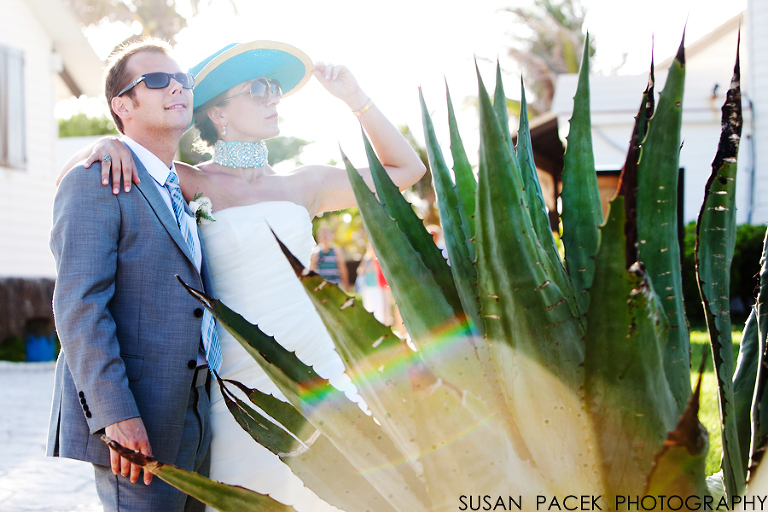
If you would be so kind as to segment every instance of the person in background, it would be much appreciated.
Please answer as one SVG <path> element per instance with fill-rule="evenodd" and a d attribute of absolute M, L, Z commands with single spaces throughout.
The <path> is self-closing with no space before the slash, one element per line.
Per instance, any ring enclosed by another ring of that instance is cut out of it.
<path fill-rule="evenodd" d="M 310 262 L 310 269 L 316 272 L 326 280 L 332 283 L 338 284 L 344 291 L 348 291 L 349 287 L 348 271 L 342 249 L 333 242 L 333 231 L 327 226 L 321 226 L 318 230 L 318 243 L 312 255 Z"/>
<path fill-rule="evenodd" d="M 391 307 L 388 309 L 389 301 L 379 281 L 379 276 L 382 275 L 380 267 L 372 246 L 369 242 L 366 252 L 357 268 L 357 277 L 355 283 L 356 290 L 362 298 L 363 306 L 368 312 L 372 313 L 377 320 L 383 324 L 387 325 L 391 325 L 393 321 L 391 313 Z"/>

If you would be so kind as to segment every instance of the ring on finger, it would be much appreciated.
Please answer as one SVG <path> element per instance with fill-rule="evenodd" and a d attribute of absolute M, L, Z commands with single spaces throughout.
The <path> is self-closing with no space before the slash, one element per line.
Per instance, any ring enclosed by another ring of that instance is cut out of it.
<path fill-rule="evenodd" d="M 103 162 L 107 162 L 111 160 L 111 156 L 109 154 L 105 154 L 101 157 L 101 161 Z"/>

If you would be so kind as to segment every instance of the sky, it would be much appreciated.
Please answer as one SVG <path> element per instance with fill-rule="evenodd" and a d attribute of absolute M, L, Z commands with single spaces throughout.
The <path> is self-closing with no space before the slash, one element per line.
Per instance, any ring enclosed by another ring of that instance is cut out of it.
<path fill-rule="evenodd" d="M 474 59 L 487 86 L 493 85 L 496 58 L 500 56 L 507 96 L 519 97 L 519 70 L 504 54 L 514 30 L 519 30 L 503 7 L 525 5 L 529 0 L 476 0 L 471 5 L 465 0 L 392 0 L 374 3 L 366 0 L 294 0 L 288 1 L 236 0 L 238 15 L 225 0 L 213 0 L 177 37 L 176 56 L 183 69 L 191 66 L 229 43 L 269 39 L 291 44 L 305 51 L 312 60 L 347 65 L 362 87 L 395 125 L 408 125 L 419 141 L 423 141 L 419 100 L 420 86 L 435 123 L 438 138 L 442 143 L 448 139 L 444 84 L 449 85 L 468 154 L 476 153 L 476 111 L 464 101 L 478 93 Z M 644 0 L 581 0 L 587 11 L 585 25 L 597 46 L 594 69 L 600 73 L 644 74 L 648 69 L 653 35 L 657 63 L 675 53 L 686 27 L 686 40 L 689 44 L 745 9 L 747 0 Z M 302 153 L 303 163 L 325 163 L 331 159 L 339 161 L 339 144 L 356 165 L 365 163 L 359 124 L 344 103 L 331 96 L 313 79 L 302 90 L 280 102 L 281 134 L 313 141 Z M 100 57 L 105 57 L 111 48 L 130 33 L 131 29 L 112 26 L 91 29 L 85 32 Z M 57 117 L 66 117 L 78 101 L 57 106 Z M 618 69 L 625 53 L 627 62 Z"/>

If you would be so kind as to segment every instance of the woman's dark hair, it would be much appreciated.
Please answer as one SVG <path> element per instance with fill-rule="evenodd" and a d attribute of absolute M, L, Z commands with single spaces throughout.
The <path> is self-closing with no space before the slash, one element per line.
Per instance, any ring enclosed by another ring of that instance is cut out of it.
<path fill-rule="evenodd" d="M 208 112 L 211 108 L 223 105 L 225 101 L 225 93 L 222 93 L 195 109 L 193 115 L 194 126 L 199 130 L 199 137 L 202 142 L 212 149 L 219 137 L 218 131 L 213 123 L 208 116 Z"/>

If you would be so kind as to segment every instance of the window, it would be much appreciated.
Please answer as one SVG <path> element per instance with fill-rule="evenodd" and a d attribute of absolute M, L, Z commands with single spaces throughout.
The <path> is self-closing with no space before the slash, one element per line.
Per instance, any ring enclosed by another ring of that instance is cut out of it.
<path fill-rule="evenodd" d="M 23 55 L 20 51 L 0 46 L 0 166 L 15 168 L 26 168 L 25 131 L 24 90 L 24 68 Z"/>

